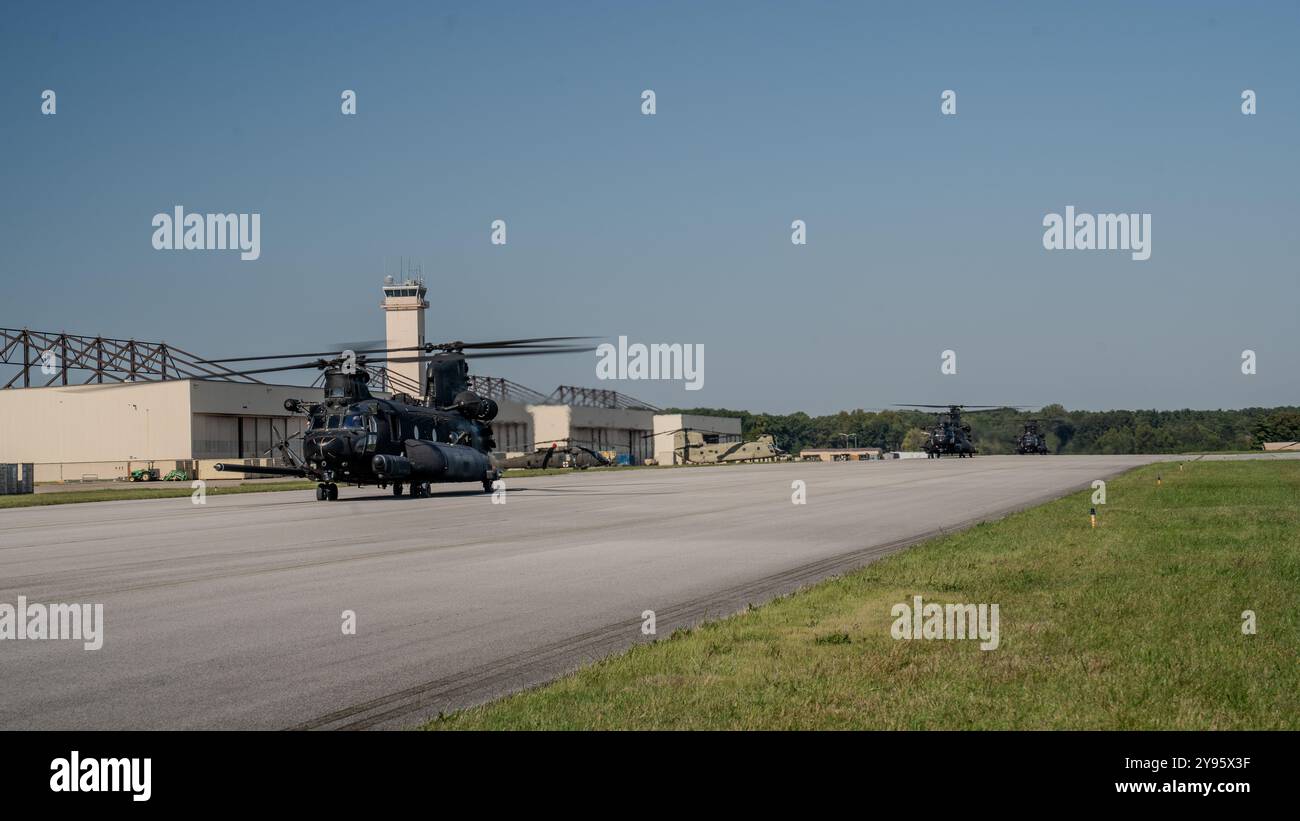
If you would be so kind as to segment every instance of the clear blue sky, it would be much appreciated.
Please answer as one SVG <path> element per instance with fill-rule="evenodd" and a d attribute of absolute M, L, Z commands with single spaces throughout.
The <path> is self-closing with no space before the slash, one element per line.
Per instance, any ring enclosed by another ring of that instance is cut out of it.
<path fill-rule="evenodd" d="M 688 393 L 675 383 L 603 383 L 653 402 L 816 413 L 901 402 L 1062 403 L 1071 408 L 1211 408 L 1300 403 L 1300 267 L 1296 227 L 1300 214 L 1300 4 L 1150 4 L 356 3 L 6 3 L 0 23 L 0 325 L 164 340 L 207 356 L 309 349 L 383 336 L 378 287 L 385 259 L 418 258 L 430 283 L 429 337 L 441 340 L 580 333 L 706 345 L 705 390 Z M 237 254 L 154 251 L 150 219 L 178 204 L 194 210 L 261 213 L 262 258 L 242 263 Z M 1041 219 L 1070 205 L 1087 212 L 1151 212 L 1153 257 L 1136 263 L 1124 253 L 1043 251 Z M 557 383 L 594 384 L 595 355 L 494 361 L 480 369 L 548 392 Z M 509 245 L 490 245 L 489 223 L 508 220 Z M 341 90 L 357 90 L 358 116 L 340 115 Z M 942 90 L 958 92 L 958 116 L 940 116 Z M 808 246 L 789 243 L 791 220 L 808 222 Z M 958 352 L 958 375 L 939 374 L 942 350 Z M 1239 373 L 1244 348 L 1258 352 L 1258 375 Z M 658 114 L 641 116 L 640 92 L 656 90 Z M 1259 114 L 1241 115 L 1240 93 L 1257 91 Z M 41 116 L 40 93 L 57 91 L 58 114 Z"/>

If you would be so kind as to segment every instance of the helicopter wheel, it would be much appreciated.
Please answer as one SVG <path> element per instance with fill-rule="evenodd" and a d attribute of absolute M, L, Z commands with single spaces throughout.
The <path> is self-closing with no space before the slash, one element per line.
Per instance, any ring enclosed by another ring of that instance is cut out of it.
<path fill-rule="evenodd" d="M 403 490 L 403 483 L 394 483 L 392 490 L 394 496 L 398 497 L 402 496 Z"/>
<path fill-rule="evenodd" d="M 322 484 L 317 486 L 316 493 L 316 497 L 317 501 L 325 501 L 327 497 L 326 494 L 325 486 Z"/>
<path fill-rule="evenodd" d="M 326 496 L 329 501 L 336 501 L 339 497 L 338 485 L 331 483 L 326 487 Z"/>

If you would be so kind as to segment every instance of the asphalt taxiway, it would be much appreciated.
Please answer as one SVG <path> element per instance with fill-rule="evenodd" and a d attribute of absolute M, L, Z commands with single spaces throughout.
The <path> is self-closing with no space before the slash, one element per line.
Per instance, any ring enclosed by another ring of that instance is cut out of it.
<path fill-rule="evenodd" d="M 858 463 L 799 463 L 570 474 L 508 480 L 504 505 L 472 485 L 436 487 L 430 499 L 397 498 L 376 489 L 343 488 L 338 502 L 316 502 L 312 491 L 209 496 L 201 507 L 187 498 L 75 504 L 0 511 L 0 602 L 103 603 L 103 648 L 88 652 L 79 641 L 0 641 L 0 729 L 348 728 L 398 727 L 539 683 L 642 640 L 641 614 L 655 610 L 658 634 L 732 612 L 860 565 L 929 537 L 1056 497 L 1155 458 L 1138 456 L 1032 456 Z M 806 504 L 792 504 L 795 480 L 806 483 Z M 344 610 L 355 613 L 356 635 L 343 633 Z"/>

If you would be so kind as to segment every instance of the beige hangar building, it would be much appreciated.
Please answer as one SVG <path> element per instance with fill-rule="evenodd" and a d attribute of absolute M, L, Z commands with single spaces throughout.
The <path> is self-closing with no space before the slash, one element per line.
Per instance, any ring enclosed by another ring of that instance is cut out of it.
<path fill-rule="evenodd" d="M 209 472 L 214 462 L 258 459 L 280 465 L 275 446 L 305 429 L 307 418 L 284 409 L 285 399 L 315 399 L 319 386 L 273 384 L 231 374 L 234 368 L 214 364 L 168 344 L 0 328 L 0 463 L 34 463 L 36 482 L 82 481 L 125 478 L 136 468 L 151 467 L 165 474 L 176 468 L 201 478 L 230 477 Z M 741 420 L 717 417 L 678 417 L 612 390 L 561 386 L 547 395 L 505 379 L 473 374 L 473 390 L 498 402 L 499 412 L 492 425 L 499 453 L 508 456 L 552 446 L 581 445 L 636 465 L 653 458 L 672 464 L 672 446 L 657 447 L 665 432 L 684 427 L 718 430 L 739 437 Z M 395 281 L 389 276 L 382 285 L 388 347 L 413 347 L 425 343 L 426 286 L 419 280 Z M 393 363 L 392 368 L 371 368 L 376 395 L 424 394 L 424 371 L 418 363 Z"/>

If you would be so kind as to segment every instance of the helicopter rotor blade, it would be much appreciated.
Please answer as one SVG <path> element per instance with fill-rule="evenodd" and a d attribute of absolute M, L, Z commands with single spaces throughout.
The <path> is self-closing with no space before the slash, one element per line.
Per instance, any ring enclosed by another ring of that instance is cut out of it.
<path fill-rule="evenodd" d="M 380 347 L 363 347 L 370 345 L 382 345 L 382 341 L 350 343 L 358 347 L 350 348 L 346 346 L 327 351 L 273 355 L 244 356 L 202 360 L 198 361 L 208 364 L 302 358 L 307 357 L 339 357 L 345 349 L 359 355 L 398 352 L 413 352 L 454 351 L 466 349 L 513 348 L 562 349 L 569 346 L 535 344 L 537 343 L 560 342 L 595 339 L 600 337 L 580 336 L 567 336 L 563 337 L 549 337 L 467 343 L 458 341 L 390 348 Z"/>
<path fill-rule="evenodd" d="M 1023 409 L 1029 409 L 1035 406 L 1017 405 L 980 405 L 953 403 L 941 404 L 918 404 L 899 404 L 893 405 L 893 407 L 914 408 L 939 408 L 943 409 L 956 408 L 960 410 L 973 409 L 982 410 Z"/>
<path fill-rule="evenodd" d="M 681 432 L 690 432 L 696 429 L 692 428 L 679 428 L 674 430 L 646 433 L 639 438 L 644 439 L 654 438 L 660 436 L 669 436 Z"/>
<path fill-rule="evenodd" d="M 469 353 L 461 354 L 466 358 L 477 359 L 484 358 L 544 355 L 589 352 L 597 349 L 593 346 L 585 347 L 563 347 L 540 349 L 492 351 L 480 353 Z M 432 354 L 432 355 L 408 357 L 382 357 L 368 361 L 375 362 L 402 363 L 431 361 L 438 358 L 444 354 Z"/>
<path fill-rule="evenodd" d="M 559 337 L 546 337 L 471 343 L 456 342 L 448 343 L 427 343 L 425 347 L 435 349 L 444 348 L 467 349 L 480 348 L 529 347 L 541 347 L 532 343 L 583 341 L 601 338 L 590 336 L 561 336 Z"/>
<path fill-rule="evenodd" d="M 252 374 L 269 373 L 283 371 L 307 369 L 320 369 L 322 370 L 330 365 L 330 362 L 322 359 L 312 362 L 302 363 L 249 370 L 224 374 L 221 376 L 244 376 Z M 209 381 L 218 377 L 203 377 L 202 380 Z"/>
<path fill-rule="evenodd" d="M 654 432 L 643 434 L 640 438 L 647 439 L 662 436 L 672 435 L 682 432 L 698 432 L 703 434 L 730 435 L 739 435 L 732 432 L 697 428 L 687 427 L 666 431 Z"/>
<path fill-rule="evenodd" d="M 209 364 L 235 362 L 258 361 L 285 359 L 295 359 L 307 357 L 336 357 L 342 354 L 341 349 L 332 351 L 299 353 L 279 355 L 264 355 L 202 360 L 197 361 Z"/>
<path fill-rule="evenodd" d="M 482 358 L 543 355 L 588 352 L 596 350 L 595 346 L 588 346 L 584 347 L 577 347 L 557 348 L 542 350 L 518 350 L 492 351 L 481 353 L 474 353 L 464 354 L 468 358 L 475 359 Z"/>

